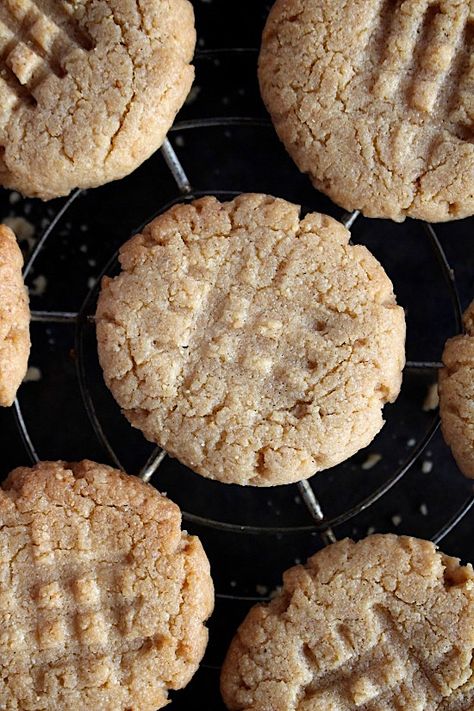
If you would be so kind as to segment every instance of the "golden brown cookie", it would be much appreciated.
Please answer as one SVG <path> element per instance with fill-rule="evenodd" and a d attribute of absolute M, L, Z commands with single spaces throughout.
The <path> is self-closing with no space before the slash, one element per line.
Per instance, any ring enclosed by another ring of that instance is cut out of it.
<path fill-rule="evenodd" d="M 75 464 L 48 462 L 12 471 L 0 492 L 1 535 L 0 540 L 0 708 L 9 710 L 84 711 L 99 709 L 119 711 L 154 711 L 168 703 L 168 690 L 183 688 L 197 669 L 207 643 L 207 631 L 203 624 L 213 609 L 213 590 L 207 558 L 198 539 L 180 530 L 181 518 L 178 507 L 150 486 L 109 467 L 88 461 Z"/>
<path fill-rule="evenodd" d="M 439 371 L 439 390 L 441 423 L 443 435 L 446 442 L 451 448 L 454 457 L 460 469 L 467 477 L 474 478 L 474 300 L 464 315 L 465 335 L 461 335 L 448 340 L 445 346 L 442 359 L 445 367 Z"/>
<path fill-rule="evenodd" d="M 191 4 L 186 0 L 52 0 L 2 0 L 0 7 L 0 185 L 18 190 L 25 195 L 48 199 L 69 193 L 75 187 L 94 187 L 129 174 L 159 147 L 191 87 L 194 71 L 191 62 L 195 44 L 194 16 Z"/>
<path fill-rule="evenodd" d="M 474 650 L 474 572 L 471 566 L 461 567 L 458 560 L 438 552 L 432 542 L 391 535 L 375 535 L 356 543 L 347 539 L 318 552 L 303 565 L 285 572 L 283 590 L 268 604 L 255 606 L 241 625 L 230 647 L 222 670 L 221 689 L 227 707 L 232 711 L 437 711 L 471 711 L 474 707 L 474 682 L 471 662 Z"/>
<path fill-rule="evenodd" d="M 0 225 L 0 406 L 9 406 L 13 403 L 18 388 L 26 373 L 30 347 L 30 339 L 29 330 L 30 316 L 27 293 L 23 281 L 22 274 L 23 258 L 14 233 L 4 225 Z"/>
<path fill-rule="evenodd" d="M 360 209 L 368 217 L 386 217 L 402 222 L 406 216 L 441 222 L 474 214 L 474 108 L 473 97 L 474 65 L 474 8 L 471 0 L 277 0 L 270 13 L 263 35 L 259 66 L 261 92 L 280 138 L 301 171 L 308 173 L 314 185 L 347 210 Z"/>
<path fill-rule="evenodd" d="M 381 266 L 365 247 L 348 245 L 350 233 L 332 218 L 315 213 L 300 219 L 300 207 L 266 195 L 245 194 L 226 204 L 210 197 L 170 208 L 120 249 L 121 273 L 116 279 L 104 279 L 96 313 L 99 354 L 105 380 L 129 421 L 149 438 L 198 473 L 223 482 L 267 486 L 297 481 L 342 461 L 368 444 L 383 425 L 382 406 L 398 396 L 404 359 L 404 311 L 396 305 L 392 285 Z"/>

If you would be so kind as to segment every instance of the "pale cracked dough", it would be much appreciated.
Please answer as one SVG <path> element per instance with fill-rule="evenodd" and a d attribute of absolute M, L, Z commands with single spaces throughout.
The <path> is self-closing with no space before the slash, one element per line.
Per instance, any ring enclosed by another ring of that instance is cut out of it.
<path fill-rule="evenodd" d="M 370 442 L 382 426 L 382 405 L 398 396 L 404 359 L 405 322 L 402 308 L 396 305 L 391 283 L 379 263 L 363 246 L 348 246 L 349 232 L 332 218 L 316 213 L 300 219 L 300 207 L 270 196 L 247 194 L 223 205 L 211 196 L 169 209 L 121 248 L 122 274 L 103 282 L 96 315 L 99 356 L 107 384 L 131 423 L 197 473 L 225 482 L 266 486 L 295 482 L 340 462 Z"/>
<path fill-rule="evenodd" d="M 195 74 L 191 62 L 195 44 L 194 15 L 189 0 L 2 0 L 0 6 L 0 185 L 18 190 L 25 195 L 48 199 L 66 194 L 76 187 L 94 187 L 129 174 L 159 147 L 189 91 Z"/>
<path fill-rule="evenodd" d="M 13 403 L 18 388 L 26 373 L 30 347 L 30 337 L 29 332 L 30 314 L 27 295 L 22 276 L 23 257 L 15 236 L 11 229 L 4 225 L 0 225 L 0 406 L 8 407 Z"/>
<path fill-rule="evenodd" d="M 264 31 L 259 66 L 261 92 L 280 138 L 300 169 L 309 175 L 314 185 L 347 210 L 360 209 L 368 217 L 387 217 L 400 222 L 407 216 L 440 222 L 474 214 L 474 1 L 467 0 L 277 0 L 270 14 Z"/>
<path fill-rule="evenodd" d="M 439 390 L 441 423 L 444 439 L 451 448 L 459 468 L 467 477 L 474 478 L 474 300 L 464 315 L 465 335 L 461 335 L 448 340 L 445 346 L 442 359 L 445 367 L 440 370 L 439 377 Z"/>
<path fill-rule="evenodd" d="M 168 690 L 183 688 L 197 669 L 207 643 L 207 630 L 203 624 L 213 608 L 213 590 L 207 558 L 198 539 L 180 531 L 181 516 L 178 507 L 150 486 L 109 467 L 86 461 L 75 464 L 48 462 L 12 471 L 0 491 L 0 708 L 15 711 L 153 711 L 166 705 Z"/>
<path fill-rule="evenodd" d="M 321 551 L 307 561 L 306 565 L 294 567 L 285 573 L 283 589 L 268 605 L 256 605 L 241 625 L 231 645 L 222 669 L 221 688 L 227 707 L 232 711 L 472 711 L 474 707 L 474 680 L 472 664 L 474 641 L 474 572 L 471 566 L 461 567 L 458 560 L 439 553 L 432 543 L 412 538 L 377 534 L 357 543 L 347 539 Z"/>

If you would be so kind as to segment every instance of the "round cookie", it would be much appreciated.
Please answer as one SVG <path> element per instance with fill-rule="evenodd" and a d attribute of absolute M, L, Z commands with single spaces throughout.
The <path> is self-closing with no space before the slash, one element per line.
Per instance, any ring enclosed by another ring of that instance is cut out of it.
<path fill-rule="evenodd" d="M 205 649 L 208 635 L 204 623 L 213 609 L 213 588 L 207 559 L 198 539 L 180 530 L 181 515 L 177 506 L 144 482 L 103 465 L 85 461 L 75 464 L 48 462 L 12 471 L 0 489 L 1 549 L 0 576 L 0 707 L 4 709 L 59 711 L 99 709 L 154 711 L 168 704 L 168 690 L 182 688 L 196 671 Z"/>
<path fill-rule="evenodd" d="M 300 219 L 300 207 L 266 195 L 245 194 L 226 204 L 209 197 L 171 208 L 123 246 L 120 252 L 121 275 L 103 281 L 96 314 L 99 357 L 107 384 L 129 421 L 149 438 L 198 473 L 223 482 L 267 486 L 298 481 L 344 460 L 369 442 L 382 427 L 382 404 L 395 399 L 399 391 L 404 357 L 405 322 L 402 308 L 397 307 L 391 282 L 376 259 L 362 246 L 349 246 L 349 232 L 332 218 L 315 213 Z"/>
<path fill-rule="evenodd" d="M 269 15 L 263 35 L 259 64 L 259 77 L 262 96 L 281 140 L 301 171 L 308 174 L 314 185 L 347 210 L 360 209 L 367 217 L 386 217 L 401 222 L 408 216 L 434 222 L 460 218 L 474 214 L 474 108 L 472 99 L 474 11 L 471 0 L 346 0 L 277 0 Z"/>
<path fill-rule="evenodd" d="M 68 194 L 74 187 L 89 188 L 123 177 L 133 171 L 161 145 L 192 84 L 194 72 L 191 62 L 195 45 L 194 14 L 189 0 L 89 0 L 63 1 L 4 0 L 0 9 L 0 49 L 2 53 L 0 80 L 0 185 L 18 190 L 25 195 L 47 199 Z"/>
<path fill-rule="evenodd" d="M 432 711 L 471 711 L 474 705 L 471 661 L 474 649 L 474 572 L 471 566 L 461 567 L 458 560 L 439 553 L 431 542 L 391 535 L 375 535 L 356 543 L 346 539 L 319 552 L 308 560 L 305 566 L 294 567 L 285 573 L 283 589 L 270 603 L 255 605 L 241 625 L 231 645 L 222 669 L 221 688 L 225 704 L 232 711 Z"/>
<path fill-rule="evenodd" d="M 439 391 L 441 426 L 445 441 L 451 447 L 453 455 L 460 469 L 467 477 L 474 478 L 474 300 L 464 315 L 465 335 L 461 335 L 448 340 L 445 346 L 442 358 L 445 367 L 439 371 Z"/>
<path fill-rule="evenodd" d="M 30 347 L 30 339 L 29 330 L 30 316 L 27 292 L 24 285 L 22 275 L 23 257 L 15 236 L 11 229 L 4 225 L 0 225 L 0 406 L 8 407 L 13 404 L 17 391 L 26 373 Z"/>

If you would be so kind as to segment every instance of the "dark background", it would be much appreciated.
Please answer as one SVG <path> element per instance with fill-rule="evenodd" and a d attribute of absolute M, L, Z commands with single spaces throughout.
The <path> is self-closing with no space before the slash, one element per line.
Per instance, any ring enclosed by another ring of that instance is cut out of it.
<path fill-rule="evenodd" d="M 114 252 L 136 229 L 173 201 L 183 199 L 160 151 L 124 181 L 79 194 L 50 233 L 28 276 L 33 311 L 70 311 L 80 315 L 69 323 L 33 323 L 31 363 L 39 379 L 21 386 L 19 401 L 26 429 L 40 458 L 91 459 L 120 464 L 130 473 L 137 474 L 155 449 L 125 422 L 104 385 L 97 362 L 94 329 L 87 316 L 94 312 L 97 276 L 115 270 Z M 253 0 L 195 0 L 198 39 L 196 84 L 169 137 L 192 186 L 193 194 L 214 193 L 224 198 L 243 191 L 268 192 L 340 218 L 343 211 L 314 190 L 293 165 L 270 125 L 260 99 L 256 78 L 256 50 L 270 3 Z M 172 709 L 222 709 L 218 691 L 218 669 L 228 641 L 254 599 L 264 599 L 280 583 L 281 571 L 315 551 L 323 544 L 296 486 L 266 490 L 244 489 L 205 480 L 167 459 L 151 481 L 183 507 L 186 528 L 200 536 L 209 555 L 218 596 L 216 610 L 210 624 L 211 639 L 204 663 L 188 689 L 173 695 Z M 471 484 L 461 476 L 438 431 L 427 446 L 424 441 L 435 425 L 436 413 L 422 410 L 427 389 L 436 379 L 436 369 L 407 366 L 401 395 L 395 404 L 386 408 L 387 425 L 368 448 L 337 468 L 317 475 L 311 483 L 328 518 L 337 517 L 358 504 L 411 463 L 401 480 L 374 504 L 334 529 L 337 536 L 360 537 L 376 529 L 431 538 L 454 516 L 471 492 Z M 421 223 L 408 220 L 402 225 L 360 218 L 353 227 L 353 240 L 367 245 L 387 269 L 407 316 L 407 360 L 439 362 L 445 339 L 458 331 L 446 274 L 440 266 L 439 255 Z M 434 227 L 454 273 L 463 308 L 474 294 L 473 219 Z M 60 200 L 46 204 L 0 191 L 0 217 L 23 216 L 34 228 L 34 236 L 20 241 L 27 254 L 66 201 Z M 5 476 L 12 467 L 31 462 L 13 411 L 0 411 L 1 472 Z M 441 541 L 444 551 L 467 560 L 474 558 L 472 540 L 474 509 Z M 373 453 L 381 457 L 373 468 L 363 468 Z M 112 452 L 98 436 L 98 423 Z"/>

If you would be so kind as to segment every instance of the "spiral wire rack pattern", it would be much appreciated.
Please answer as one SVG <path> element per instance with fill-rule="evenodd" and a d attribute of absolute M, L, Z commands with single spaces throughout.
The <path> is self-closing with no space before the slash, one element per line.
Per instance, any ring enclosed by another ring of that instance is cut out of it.
<path fill-rule="evenodd" d="M 273 525 L 269 526 L 229 522 L 184 511 L 182 516 L 186 522 L 213 530 L 258 536 L 291 533 L 317 533 L 324 545 L 336 540 L 338 527 L 367 510 L 388 493 L 407 473 L 428 445 L 439 425 L 439 419 L 436 411 L 425 434 L 412 449 L 408 458 L 395 468 L 382 484 L 373 488 L 367 496 L 333 516 L 326 516 L 315 492 L 313 483 L 307 480 L 294 485 L 292 490 L 300 496 L 311 516 L 311 523 L 292 526 Z M 32 321 L 47 324 L 66 324 L 75 328 L 76 374 L 82 397 L 82 402 L 97 439 L 109 461 L 118 468 L 125 468 L 113 444 L 104 429 L 88 384 L 84 352 L 85 337 L 94 329 L 93 311 L 102 275 L 110 273 L 118 259 L 115 252 L 100 272 L 99 277 L 91 287 L 79 311 L 37 310 L 32 312 Z M 174 199 L 161 207 L 160 213 L 179 201 L 194 199 L 211 191 L 196 190 L 187 175 L 176 147 L 168 138 L 160 151 L 176 185 L 177 193 Z M 433 226 L 424 223 L 424 230 L 448 291 L 454 320 L 458 331 L 462 330 L 461 311 L 455 277 Z M 205 128 L 256 127 L 272 130 L 269 120 L 243 116 L 224 116 L 182 121 L 175 124 L 170 134 Z M 55 239 L 55 230 L 82 193 L 78 189 L 63 204 L 45 230 L 26 261 L 23 275 L 27 280 L 46 245 Z M 474 504 L 474 495 L 469 494 L 456 511 L 449 516 L 431 538 L 437 544 L 458 524 Z M 14 404 L 16 421 L 25 446 L 32 461 L 40 461 L 40 456 L 24 415 L 23 408 L 18 398 Z M 167 453 L 156 447 L 141 465 L 139 476 L 147 483 L 157 474 L 165 459 Z M 441 363 L 431 360 L 421 361 L 407 361 L 406 370 L 435 372 Z M 249 604 L 255 600 L 263 600 L 265 596 L 238 595 L 217 592 L 218 600 L 243 600 Z M 342 215 L 341 220 L 348 229 L 362 219 L 357 212 Z M 240 191 L 212 191 L 220 199 L 233 199 Z M 200 58 L 218 56 L 222 50 L 200 52 Z"/>

